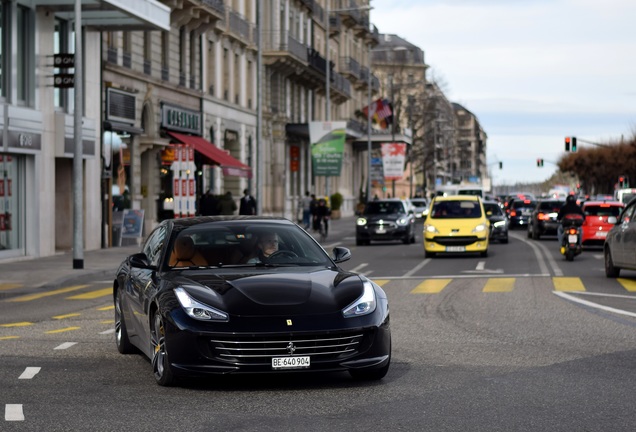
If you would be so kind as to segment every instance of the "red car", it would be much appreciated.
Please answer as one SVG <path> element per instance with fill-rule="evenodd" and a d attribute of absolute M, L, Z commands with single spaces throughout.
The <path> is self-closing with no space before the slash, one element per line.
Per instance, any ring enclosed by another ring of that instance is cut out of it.
<path fill-rule="evenodd" d="M 582 246 L 603 246 L 607 233 L 615 225 L 608 223 L 608 217 L 613 216 L 618 217 L 624 206 L 623 203 L 616 201 L 587 201 L 583 203 L 582 208 L 586 216 L 585 221 L 582 226 Z"/>

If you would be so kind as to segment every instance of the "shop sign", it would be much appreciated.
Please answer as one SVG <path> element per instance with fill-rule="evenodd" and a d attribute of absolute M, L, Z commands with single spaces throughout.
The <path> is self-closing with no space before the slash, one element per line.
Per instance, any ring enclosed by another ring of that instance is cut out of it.
<path fill-rule="evenodd" d="M 8 131 L 9 138 L 8 142 L 10 147 L 22 149 L 35 150 L 41 150 L 41 136 L 40 134 L 12 131 Z"/>
<path fill-rule="evenodd" d="M 187 109 L 164 103 L 161 106 L 161 126 L 167 130 L 178 131 L 200 135 L 201 127 L 201 112 Z"/>
<path fill-rule="evenodd" d="M 300 163 L 300 150 L 299 146 L 291 146 L 290 149 L 290 171 L 293 172 L 297 172 L 299 171 Z"/>

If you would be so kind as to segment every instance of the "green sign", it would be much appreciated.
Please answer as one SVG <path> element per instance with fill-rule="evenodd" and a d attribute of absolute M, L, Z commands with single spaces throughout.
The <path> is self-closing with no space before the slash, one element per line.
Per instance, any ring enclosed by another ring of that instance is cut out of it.
<path fill-rule="evenodd" d="M 309 127 L 311 146 L 312 164 L 313 174 L 317 176 L 340 176 L 343 158 L 346 133 L 346 122 L 310 122 Z"/>

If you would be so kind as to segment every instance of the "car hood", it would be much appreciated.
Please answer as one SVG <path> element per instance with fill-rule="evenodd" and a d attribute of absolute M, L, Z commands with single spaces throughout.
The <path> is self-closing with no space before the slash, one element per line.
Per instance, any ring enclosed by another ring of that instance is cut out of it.
<path fill-rule="evenodd" d="M 488 220 L 492 223 L 493 223 L 505 220 L 506 218 L 505 216 L 499 215 L 491 215 L 493 216 L 488 216 Z"/>
<path fill-rule="evenodd" d="M 437 230 L 439 233 L 435 235 L 448 236 L 459 236 L 476 235 L 473 231 L 476 226 L 482 223 L 485 223 L 483 219 L 437 219 L 430 222 Z"/>
<path fill-rule="evenodd" d="M 377 223 L 381 221 L 390 221 L 394 222 L 401 218 L 408 217 L 402 213 L 396 213 L 394 214 L 374 214 L 364 215 L 363 218 L 367 219 L 367 223 Z"/>
<path fill-rule="evenodd" d="M 359 275 L 332 269 L 325 269 L 304 272 L 292 271 L 287 268 L 276 268 L 249 275 L 198 274 L 185 279 L 178 280 L 179 285 L 184 286 L 191 296 L 204 303 L 221 309 L 233 315 L 253 316 L 303 314 L 327 314 L 337 312 L 354 302 L 363 292 L 363 282 Z"/>

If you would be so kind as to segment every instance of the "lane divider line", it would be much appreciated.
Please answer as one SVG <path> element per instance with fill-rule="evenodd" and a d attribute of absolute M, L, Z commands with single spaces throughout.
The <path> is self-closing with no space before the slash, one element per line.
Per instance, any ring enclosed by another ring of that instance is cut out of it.
<path fill-rule="evenodd" d="M 27 367 L 24 371 L 19 377 L 18 379 L 31 379 L 40 372 L 41 368 L 42 367 Z"/>
<path fill-rule="evenodd" d="M 52 318 L 57 320 L 61 320 L 67 318 L 79 316 L 82 314 L 78 313 L 70 313 L 65 315 L 53 316 Z"/>
<path fill-rule="evenodd" d="M 45 334 L 54 334 L 66 332 L 71 331 L 78 330 L 81 328 L 80 327 L 73 327 L 69 327 L 53 330 L 46 331 Z"/>
<path fill-rule="evenodd" d="M 62 350 L 67 349 L 77 344 L 77 342 L 66 342 L 54 348 L 54 350 Z"/>
<path fill-rule="evenodd" d="M 42 293 L 27 295 L 6 300 L 4 301 L 11 302 L 24 302 L 39 299 L 46 297 L 64 293 L 76 291 L 87 287 L 91 285 L 78 285 L 64 288 L 56 290 L 53 290 Z"/>
<path fill-rule="evenodd" d="M 592 302 L 578 298 L 578 297 L 568 294 L 564 292 L 553 291 L 553 294 L 566 299 L 570 301 L 584 305 L 593 308 L 622 315 L 624 315 L 632 317 L 636 317 L 636 313 L 631 312 L 609 307 Z"/>

